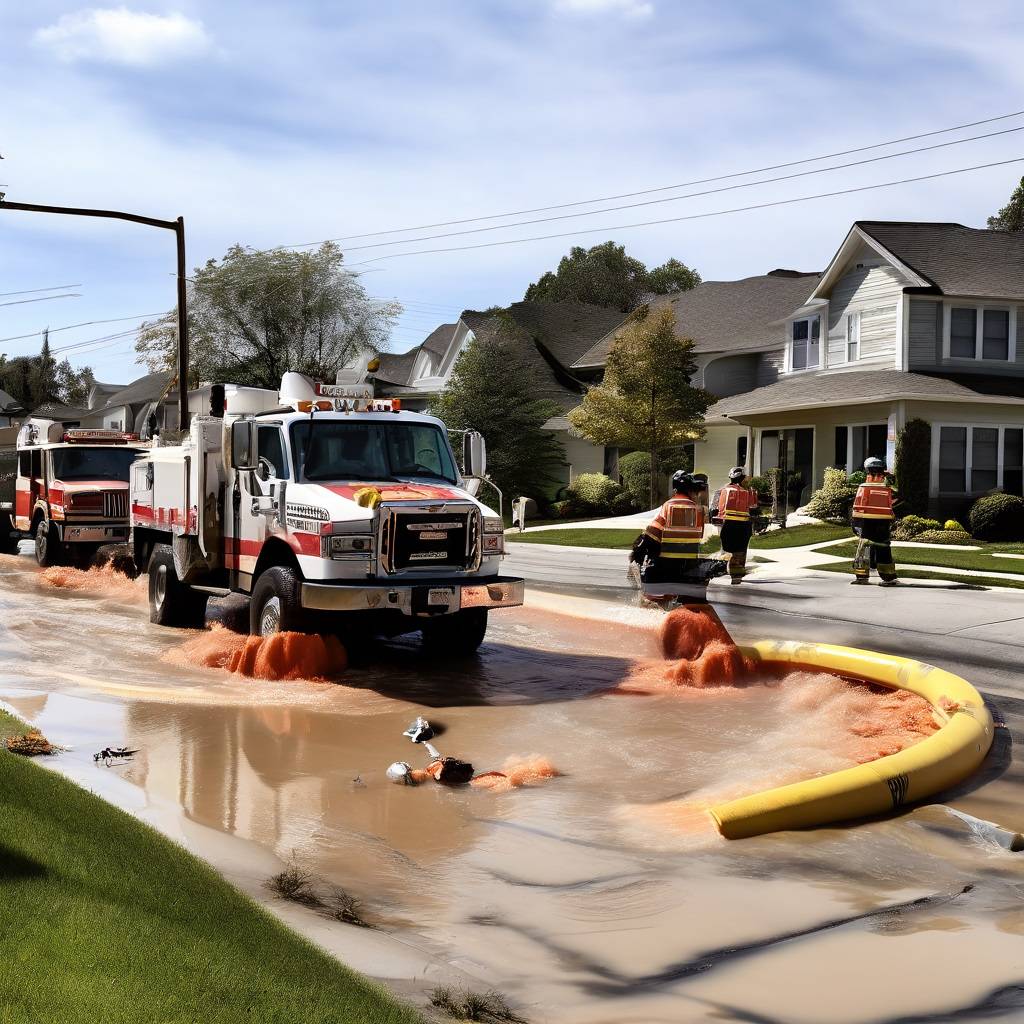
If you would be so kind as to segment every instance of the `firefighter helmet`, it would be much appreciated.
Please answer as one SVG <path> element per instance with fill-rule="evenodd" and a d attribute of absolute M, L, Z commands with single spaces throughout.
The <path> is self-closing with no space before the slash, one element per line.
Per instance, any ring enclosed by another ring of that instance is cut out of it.
<path fill-rule="evenodd" d="M 864 471 L 869 474 L 884 474 L 886 471 L 886 465 L 882 460 L 876 457 L 870 457 L 865 462 L 863 466 Z"/>
<path fill-rule="evenodd" d="M 681 470 L 677 470 L 673 475 L 671 479 L 672 490 L 676 492 L 688 491 L 693 489 L 698 486 L 697 482 L 691 473 Z"/>
<path fill-rule="evenodd" d="M 728 474 L 730 482 L 735 483 L 740 483 L 747 475 L 745 467 L 738 466 L 731 469 Z"/>

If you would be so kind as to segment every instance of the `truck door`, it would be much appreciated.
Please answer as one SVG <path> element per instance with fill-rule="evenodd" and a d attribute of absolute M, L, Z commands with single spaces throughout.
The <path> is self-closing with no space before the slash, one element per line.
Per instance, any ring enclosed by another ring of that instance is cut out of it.
<path fill-rule="evenodd" d="M 276 499 L 280 497 L 283 482 L 289 476 L 281 428 L 277 425 L 268 424 L 258 426 L 258 454 L 273 470 L 273 474 L 264 481 L 258 472 L 239 472 L 241 497 L 238 526 L 239 534 L 234 546 L 238 556 L 237 567 L 241 574 L 250 574 L 254 571 L 260 551 L 277 522 L 277 515 L 255 511 L 258 505 L 266 506 L 268 499 Z"/>

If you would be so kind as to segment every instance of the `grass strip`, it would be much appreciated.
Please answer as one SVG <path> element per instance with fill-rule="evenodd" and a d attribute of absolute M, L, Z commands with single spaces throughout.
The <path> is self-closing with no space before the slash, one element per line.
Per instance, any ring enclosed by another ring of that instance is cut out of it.
<path fill-rule="evenodd" d="M 997 558 L 987 551 L 963 551 L 951 550 L 941 544 L 927 547 L 894 547 L 893 552 L 897 565 L 926 565 L 996 573 L 1014 573 L 1024 576 L 1024 561 Z M 821 553 L 851 558 L 856 554 L 856 541 L 846 544 L 838 544 L 824 549 Z"/>
<path fill-rule="evenodd" d="M 628 550 L 639 533 L 639 529 L 599 528 L 568 528 L 564 529 L 520 533 L 514 532 L 506 534 L 506 541 L 514 543 L 526 543 Z M 850 537 L 850 528 L 842 526 L 808 524 L 770 532 L 752 537 L 750 548 L 765 550 L 811 545 Z M 701 546 L 703 554 L 711 554 L 722 549 L 718 535 L 706 539 Z"/>
<path fill-rule="evenodd" d="M 1010 589 L 1024 589 L 1024 581 L 983 575 L 959 575 L 947 573 L 908 569 L 897 565 L 899 578 L 925 579 L 956 583 L 968 586 L 996 587 Z M 837 562 L 808 566 L 812 570 L 844 573 L 852 577 L 852 562 Z"/>
<path fill-rule="evenodd" d="M 291 931 L 225 881 L 214 870 L 154 830 L 60 776 L 12 753 L 0 753 L 0 1020 L 92 1024 L 96 1021 L 226 1024 L 248 1021 L 276 1024 L 423 1024 L 422 1016 Z M 0 735 L 24 732 L 25 725 L 0 711 Z"/>

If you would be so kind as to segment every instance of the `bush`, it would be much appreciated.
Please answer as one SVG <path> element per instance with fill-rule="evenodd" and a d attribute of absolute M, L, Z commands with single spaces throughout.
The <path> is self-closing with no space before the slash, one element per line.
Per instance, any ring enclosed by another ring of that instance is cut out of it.
<path fill-rule="evenodd" d="M 610 513 L 615 498 L 624 491 L 622 486 L 603 474 L 592 474 L 579 474 L 567 489 L 570 501 L 574 499 L 588 510 L 598 513 Z"/>
<path fill-rule="evenodd" d="M 640 509 L 647 509 L 650 504 L 650 466 L 651 458 L 648 452 L 636 451 L 620 457 L 618 465 L 622 485 L 636 507 Z"/>
<path fill-rule="evenodd" d="M 940 530 L 926 530 L 917 534 L 913 538 L 914 542 L 939 544 L 970 544 L 972 540 L 971 536 L 968 532 L 944 529 Z"/>
<path fill-rule="evenodd" d="M 854 488 L 858 487 L 866 481 L 866 474 L 862 471 L 857 471 L 850 474 L 847 478 L 847 483 Z"/>
<path fill-rule="evenodd" d="M 894 467 L 897 485 L 903 505 L 911 514 L 923 515 L 928 511 L 931 444 L 931 425 L 922 419 L 911 419 L 906 423 L 897 436 Z"/>
<path fill-rule="evenodd" d="M 821 520 L 837 522 L 845 522 L 849 520 L 856 489 L 848 484 L 845 471 L 837 468 L 825 468 L 823 488 L 813 493 L 804 509 L 805 514 Z"/>
<path fill-rule="evenodd" d="M 617 516 L 624 515 L 629 515 L 638 511 L 642 511 L 644 507 L 638 507 L 633 498 L 627 491 L 623 490 L 612 500 L 611 507 L 612 514 Z"/>
<path fill-rule="evenodd" d="M 897 520 L 892 531 L 892 538 L 896 540 L 912 540 L 925 531 L 942 531 L 943 526 L 940 521 L 911 514 Z"/>
<path fill-rule="evenodd" d="M 550 506 L 551 517 L 555 519 L 561 519 L 582 518 L 586 513 L 582 505 L 576 500 L 572 498 L 554 502 Z"/>
<path fill-rule="evenodd" d="M 759 496 L 762 506 L 767 506 L 771 504 L 772 500 L 772 488 L 771 481 L 765 476 L 755 476 L 750 479 L 749 486 L 755 490 Z"/>
<path fill-rule="evenodd" d="M 969 533 L 963 525 L 954 519 L 949 519 L 943 524 L 943 529 L 947 531 L 956 531 L 962 533 Z"/>
<path fill-rule="evenodd" d="M 972 533 L 976 538 L 987 541 L 1013 541 L 1024 540 L 1024 498 L 1015 495 L 996 493 L 979 498 L 970 509 L 969 518 Z"/>

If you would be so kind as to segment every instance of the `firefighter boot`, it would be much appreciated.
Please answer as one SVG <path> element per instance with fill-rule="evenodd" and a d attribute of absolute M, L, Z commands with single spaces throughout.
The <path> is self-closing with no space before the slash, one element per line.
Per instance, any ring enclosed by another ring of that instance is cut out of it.
<path fill-rule="evenodd" d="M 745 574 L 746 551 L 738 551 L 730 554 L 728 564 L 731 585 L 737 585 L 741 583 Z"/>
<path fill-rule="evenodd" d="M 861 538 L 859 541 L 857 549 L 852 565 L 854 576 L 854 580 L 850 582 L 855 585 L 867 585 L 869 581 L 870 569 L 869 542 Z"/>

